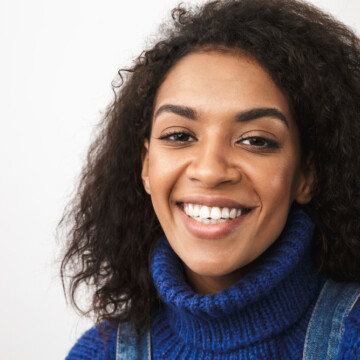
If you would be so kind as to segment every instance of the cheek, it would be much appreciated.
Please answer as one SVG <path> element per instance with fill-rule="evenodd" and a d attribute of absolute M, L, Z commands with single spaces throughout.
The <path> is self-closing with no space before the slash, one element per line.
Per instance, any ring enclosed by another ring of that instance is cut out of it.
<path fill-rule="evenodd" d="M 267 195 L 274 199 L 275 203 L 283 202 L 285 200 L 289 201 L 292 197 L 293 171 L 288 168 L 283 168 L 279 167 L 277 171 L 268 177 L 268 188 L 269 190 Z"/>
<path fill-rule="evenodd" d="M 272 161 L 265 161 L 260 165 L 253 169 L 253 181 L 257 184 L 256 188 L 260 197 L 264 201 L 269 200 L 276 205 L 280 203 L 292 201 L 293 199 L 293 189 L 296 182 L 296 176 L 297 172 L 294 164 L 289 161 Z"/>
<path fill-rule="evenodd" d="M 153 148 L 149 152 L 149 175 L 152 182 L 158 182 L 163 180 L 168 177 L 169 173 L 171 174 L 173 168 L 171 165 L 172 161 L 171 156 L 167 155 L 166 152 L 161 152 L 157 147 L 153 145 Z"/>
<path fill-rule="evenodd" d="M 264 163 L 262 167 L 262 171 L 258 178 L 264 185 L 264 189 L 268 189 L 270 193 L 279 194 L 277 193 L 282 192 L 284 196 L 289 193 L 293 183 L 294 183 L 296 171 L 296 160 L 291 161 L 286 158 L 278 161 L 275 160 L 273 161 L 270 160 Z"/>
<path fill-rule="evenodd" d="M 169 204 L 171 194 L 181 174 L 181 164 L 171 156 L 164 154 L 166 152 L 157 151 L 155 146 L 149 154 L 149 180 L 151 192 L 151 197 L 154 209 L 160 221 L 163 217 Z"/>

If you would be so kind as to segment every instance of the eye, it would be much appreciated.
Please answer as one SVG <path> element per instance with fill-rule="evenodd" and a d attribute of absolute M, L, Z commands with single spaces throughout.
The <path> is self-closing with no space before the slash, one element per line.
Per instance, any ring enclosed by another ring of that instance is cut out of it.
<path fill-rule="evenodd" d="M 160 140 L 165 140 L 173 142 L 181 142 L 179 143 L 193 142 L 197 140 L 190 134 L 186 132 L 180 131 L 175 131 L 177 132 L 173 132 L 165 134 L 159 137 Z"/>
<path fill-rule="evenodd" d="M 239 143 L 249 146 L 257 148 L 267 148 L 272 149 L 279 148 L 279 144 L 276 141 L 272 140 L 262 137 L 253 136 L 251 137 L 247 137 L 236 142 Z"/>

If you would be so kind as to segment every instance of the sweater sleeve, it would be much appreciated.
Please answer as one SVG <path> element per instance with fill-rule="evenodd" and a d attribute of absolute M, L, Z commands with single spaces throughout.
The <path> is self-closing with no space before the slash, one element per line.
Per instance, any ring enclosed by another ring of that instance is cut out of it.
<path fill-rule="evenodd" d="M 355 305 L 347 318 L 345 322 L 345 329 L 343 337 L 339 355 L 338 360 L 360 360 L 360 298 Z"/>
<path fill-rule="evenodd" d="M 70 351 L 65 360 L 115 360 L 116 346 L 117 326 L 107 322 L 103 322 L 95 326 L 83 334 Z"/>

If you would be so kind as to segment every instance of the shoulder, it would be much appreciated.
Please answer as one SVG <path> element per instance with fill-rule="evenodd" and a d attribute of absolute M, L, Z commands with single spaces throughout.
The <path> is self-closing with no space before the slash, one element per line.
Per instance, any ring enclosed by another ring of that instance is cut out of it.
<path fill-rule="evenodd" d="M 339 359 L 344 359 L 351 360 L 360 359 L 360 299 L 358 299 L 345 321 L 345 329 L 343 338 L 341 346 Z"/>
<path fill-rule="evenodd" d="M 117 325 L 107 322 L 102 322 L 84 333 L 70 351 L 65 360 L 94 360 L 115 359 L 116 349 Z"/>

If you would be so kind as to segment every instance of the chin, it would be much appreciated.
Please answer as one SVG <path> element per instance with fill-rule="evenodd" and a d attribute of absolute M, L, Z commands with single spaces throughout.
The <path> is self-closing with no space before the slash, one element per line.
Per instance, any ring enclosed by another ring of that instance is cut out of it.
<path fill-rule="evenodd" d="M 230 267 L 228 261 L 225 260 L 217 262 L 213 262 L 209 263 L 209 262 L 205 260 L 200 262 L 192 263 L 186 266 L 191 272 L 199 276 L 204 277 L 224 277 L 230 275 L 240 269 L 236 266 Z"/>

